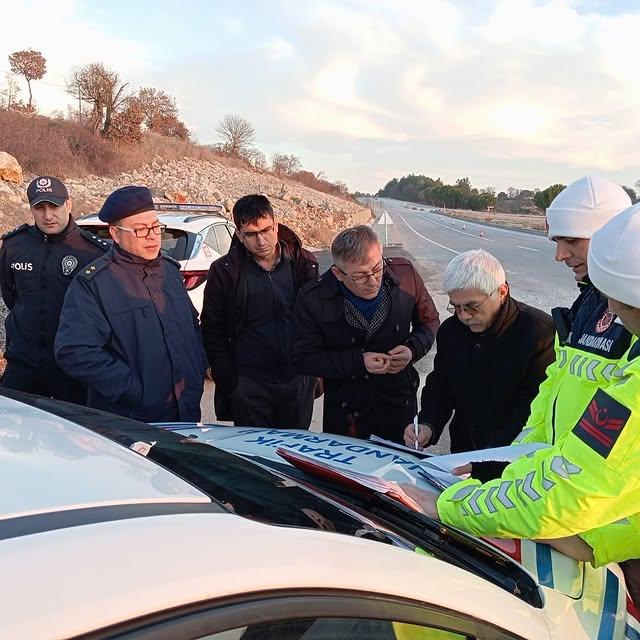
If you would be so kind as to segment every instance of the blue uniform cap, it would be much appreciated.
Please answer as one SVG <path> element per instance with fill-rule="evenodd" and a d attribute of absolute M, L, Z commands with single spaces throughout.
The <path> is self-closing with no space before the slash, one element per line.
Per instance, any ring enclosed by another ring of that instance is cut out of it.
<path fill-rule="evenodd" d="M 104 222 L 111 224 L 125 217 L 154 209 L 154 205 L 151 192 L 147 187 L 137 186 L 125 186 L 114 191 L 108 196 L 98 214 L 99 219 Z"/>

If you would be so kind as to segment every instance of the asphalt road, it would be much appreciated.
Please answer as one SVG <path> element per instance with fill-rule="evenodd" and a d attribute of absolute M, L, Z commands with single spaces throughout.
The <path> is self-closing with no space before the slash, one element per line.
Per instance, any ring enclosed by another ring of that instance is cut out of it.
<path fill-rule="evenodd" d="M 410 254 L 426 269 L 440 275 L 449 261 L 457 254 L 468 250 L 482 248 L 489 252 L 499 259 L 505 268 L 513 297 L 549 312 L 551 307 L 569 305 L 576 297 L 577 291 L 573 275 L 564 265 L 554 261 L 555 245 L 543 235 L 512 230 L 454 219 L 433 211 L 428 206 L 421 211 L 418 205 L 380 198 L 377 205 L 380 215 L 384 206 L 395 223 L 388 227 L 388 243 L 399 245 Z M 384 238 L 384 226 L 376 225 L 379 235 Z"/>

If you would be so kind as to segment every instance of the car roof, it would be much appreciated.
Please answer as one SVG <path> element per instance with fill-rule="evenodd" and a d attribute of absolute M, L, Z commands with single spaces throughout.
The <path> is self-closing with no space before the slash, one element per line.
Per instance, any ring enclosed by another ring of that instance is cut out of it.
<path fill-rule="evenodd" d="M 216 222 L 222 222 L 233 226 L 233 223 L 223 216 L 215 213 L 196 213 L 188 212 L 178 213 L 158 212 L 158 218 L 165 224 L 171 228 L 194 232 L 198 232 Z M 89 214 L 75 220 L 81 226 L 85 225 L 98 226 L 106 226 L 106 223 L 98 219 L 98 214 Z"/>
<path fill-rule="evenodd" d="M 8 397 L 0 396 L 0 486 L 4 487 L 0 494 L 0 521 L 62 511 L 120 505 L 176 503 L 211 503 L 210 498 L 187 482 L 137 453 L 79 425 Z"/>
<path fill-rule="evenodd" d="M 229 514 L 207 514 L 197 513 L 114 521 L 48 532 L 43 535 L 11 539 L 0 544 L 0 565 L 10 578 L 0 603 L 4 639 L 71 637 L 145 615 L 237 595 L 313 589 L 373 594 L 390 594 L 416 602 L 429 602 L 487 620 L 501 626 L 507 614 L 514 630 L 527 638 L 549 638 L 543 614 L 484 580 L 439 560 L 374 542 L 323 531 L 312 531 L 267 525 Z"/>

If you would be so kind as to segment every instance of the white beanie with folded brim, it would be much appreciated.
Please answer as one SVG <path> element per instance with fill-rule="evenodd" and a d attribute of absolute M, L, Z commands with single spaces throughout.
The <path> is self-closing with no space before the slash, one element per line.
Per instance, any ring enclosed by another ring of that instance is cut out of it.
<path fill-rule="evenodd" d="M 598 176 L 586 176 L 572 183 L 556 196 L 546 211 L 548 230 L 548 237 L 552 239 L 561 237 L 574 238 L 584 238 L 588 239 L 609 220 L 632 204 L 629 196 L 620 186 L 605 178 Z"/>
<path fill-rule="evenodd" d="M 594 234 L 591 240 L 588 253 L 588 271 L 590 279 L 594 286 L 606 296 L 640 310 L 640 257 L 637 252 L 640 245 L 640 203 L 628 208 L 613 218 Z"/>

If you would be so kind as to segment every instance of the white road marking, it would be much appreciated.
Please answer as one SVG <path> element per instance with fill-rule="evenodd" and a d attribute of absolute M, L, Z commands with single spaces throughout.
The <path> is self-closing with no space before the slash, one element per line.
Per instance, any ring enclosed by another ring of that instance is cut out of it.
<path fill-rule="evenodd" d="M 451 226 L 432 220 L 425 216 L 420 214 L 417 214 L 418 217 L 420 217 L 426 221 L 443 227 L 449 230 L 465 235 L 475 238 L 480 238 L 485 241 L 491 242 L 495 242 L 495 240 L 491 239 L 464 231 L 452 228 Z"/>
<path fill-rule="evenodd" d="M 522 249 L 535 252 L 540 252 L 540 249 L 537 249 L 519 245 L 516 245 L 516 247 Z"/>
<path fill-rule="evenodd" d="M 509 271 L 511 270 L 506 270 L 507 273 L 514 275 L 518 275 L 518 273 L 517 272 Z"/>
<path fill-rule="evenodd" d="M 520 231 L 516 231 L 510 230 L 495 224 L 487 224 L 486 226 L 494 231 L 506 234 L 518 236 L 522 238 L 523 235 L 528 235 L 530 239 L 535 241 L 540 240 L 548 241 L 546 234 L 544 235 L 539 234 L 523 229 Z M 467 224 L 482 226 L 482 222 L 466 220 L 461 218 L 455 218 L 455 220 Z M 432 212 L 431 213 L 442 218 L 442 214 Z M 442 225 L 448 228 L 448 225 Z"/>
<path fill-rule="evenodd" d="M 440 244 L 436 242 L 429 239 L 418 232 L 409 224 L 401 214 L 397 214 L 401 219 L 415 234 L 423 239 L 428 242 L 453 253 L 457 255 L 461 253 L 460 252 Z"/>

